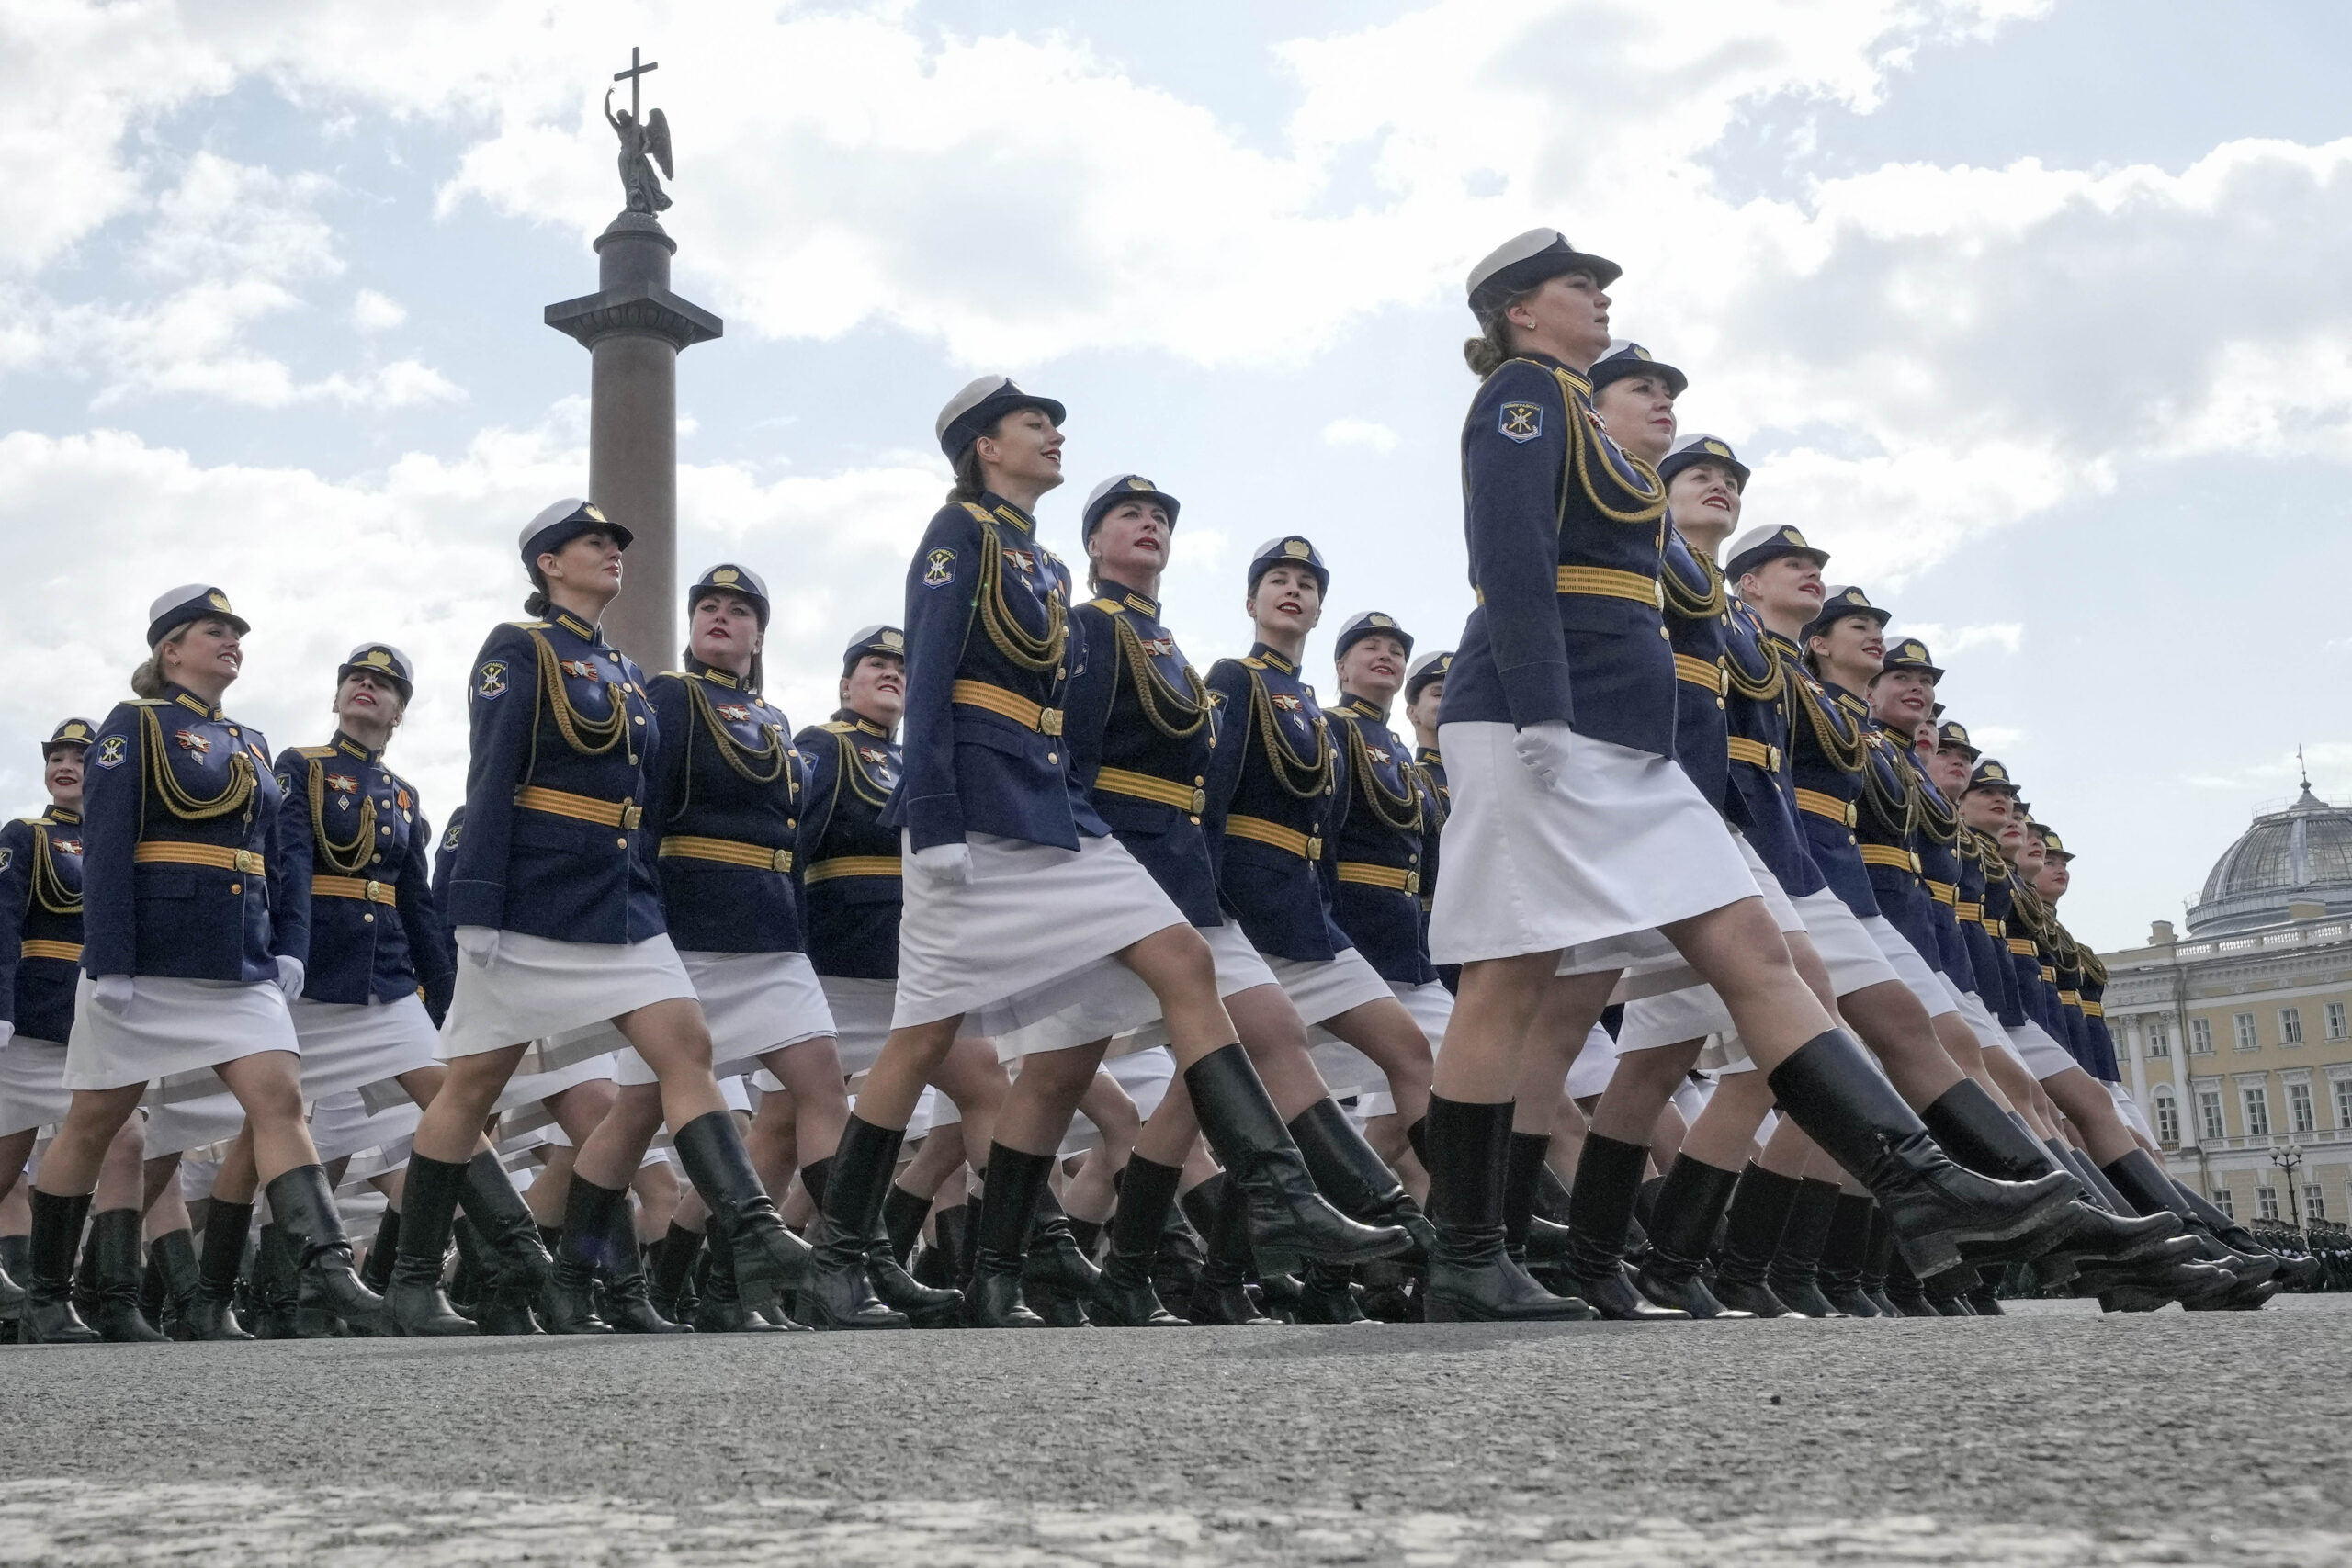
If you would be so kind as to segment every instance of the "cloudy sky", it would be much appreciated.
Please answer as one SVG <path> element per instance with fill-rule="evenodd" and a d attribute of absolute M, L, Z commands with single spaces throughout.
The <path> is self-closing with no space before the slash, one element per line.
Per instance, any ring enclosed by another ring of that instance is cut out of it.
<path fill-rule="evenodd" d="M 2321 793 L 2352 796 L 2346 484 L 2352 461 L 2352 12 L 2334 5 L 2124 0 L 1624 0 L 1100 6 L 1049 0 L 801 5 L 306 0 L 299 5 L 23 0 L 1 7 L 0 438 L 0 759 L 7 810 L 39 804 L 35 740 L 70 710 L 96 716 L 123 694 L 150 597 L 181 581 L 219 581 L 256 625 L 232 707 L 283 744 L 324 739 L 333 662 L 361 637 L 397 640 L 419 661 L 423 689 L 394 755 L 439 818 L 461 791 L 464 667 L 492 621 L 520 613 L 514 533 L 547 500 L 585 487 L 586 355 L 539 322 L 542 305 L 594 290 L 590 241 L 618 206 L 602 89 L 639 44 L 678 143 L 676 288 L 728 321 L 681 361 L 683 565 L 740 558 L 777 586 L 771 683 L 798 723 L 822 716 L 845 634 L 896 612 L 903 560 L 944 486 L 932 418 L 969 376 L 1001 368 L 1068 401 L 1070 484 L 1042 507 L 1047 540 L 1074 554 L 1078 504 L 1097 478 L 1140 469 L 1184 500 L 1169 615 L 1196 662 L 1242 649 L 1239 568 L 1258 539 L 1305 530 L 1337 570 L 1329 622 L 1376 606 L 1445 647 L 1467 611 L 1455 469 L 1466 265 L 1507 235 L 1543 222 L 1623 263 L 1618 327 L 1691 373 L 1682 424 L 1731 438 L 1756 468 L 1747 521 L 1797 523 L 1951 666 L 1944 694 L 2082 853 L 2069 919 L 2102 947 L 2134 942 L 2189 895 L 2256 805 L 2292 794 L 2299 741 Z"/>

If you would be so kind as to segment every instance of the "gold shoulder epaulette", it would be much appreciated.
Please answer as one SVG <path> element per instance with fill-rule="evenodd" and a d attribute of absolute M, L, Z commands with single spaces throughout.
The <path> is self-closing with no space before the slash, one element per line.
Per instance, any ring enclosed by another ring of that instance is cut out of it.
<path fill-rule="evenodd" d="M 334 748 L 331 746 L 307 746 L 296 748 L 298 755 L 307 758 L 315 759 L 327 757 L 334 754 Z"/>
<path fill-rule="evenodd" d="M 1245 656 L 1237 661 L 1245 667 L 1253 670 L 1263 670 L 1267 667 L 1262 660 L 1253 656 Z"/>
<path fill-rule="evenodd" d="M 504 623 L 507 626 L 519 629 L 530 630 L 537 629 L 546 629 L 553 624 L 544 619 L 525 619 Z"/>
<path fill-rule="evenodd" d="M 996 520 L 989 511 L 975 502 L 967 501 L 961 503 L 973 518 L 984 524 L 992 523 Z"/>
<path fill-rule="evenodd" d="M 1096 597 L 1089 602 L 1091 606 L 1106 612 L 1116 612 L 1125 607 L 1122 602 L 1106 597 Z"/>
<path fill-rule="evenodd" d="M 128 705 L 141 707 L 171 705 L 170 699 L 158 698 L 134 697 L 128 700 Z"/>
<path fill-rule="evenodd" d="M 831 734 L 844 734 L 852 732 L 856 727 L 850 723 L 842 721 L 827 721 L 817 727 L 825 732 Z"/>

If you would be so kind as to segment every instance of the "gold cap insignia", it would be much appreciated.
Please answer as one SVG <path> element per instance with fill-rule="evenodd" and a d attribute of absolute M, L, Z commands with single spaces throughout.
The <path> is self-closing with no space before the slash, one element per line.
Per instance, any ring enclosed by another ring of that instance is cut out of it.
<path fill-rule="evenodd" d="M 216 589 L 209 592 L 207 595 L 207 602 L 214 607 L 224 612 L 231 612 L 231 604 L 225 594 Z"/>
<path fill-rule="evenodd" d="M 1989 779 L 1996 780 L 2005 780 L 2008 777 L 2000 764 L 1996 763 L 1989 763 L 1984 766 L 1984 776 Z"/>
<path fill-rule="evenodd" d="M 1367 624 L 1372 626 L 1381 628 L 1393 628 L 1396 623 L 1385 614 L 1374 613 L 1367 617 Z"/>
<path fill-rule="evenodd" d="M 1732 455 L 1729 448 L 1722 443 L 1709 438 L 1703 444 L 1702 449 L 1713 455 L 1729 458 Z"/>
<path fill-rule="evenodd" d="M 1921 644 L 1915 642 L 1906 642 L 1902 649 L 1902 658 L 1924 661 L 1928 659 L 1927 651 Z"/>
<path fill-rule="evenodd" d="M 83 739 L 88 737 L 88 729 L 77 721 L 67 725 L 62 731 L 62 738 L 72 739 Z"/>
<path fill-rule="evenodd" d="M 583 503 L 581 514 L 588 520 L 600 524 L 605 524 L 608 520 L 594 503 Z"/>
<path fill-rule="evenodd" d="M 904 648 L 904 637 L 900 632 L 893 629 L 884 631 L 878 639 L 885 648 L 896 649 Z"/>
<path fill-rule="evenodd" d="M 712 571 L 711 580 L 716 585 L 730 585 L 739 581 L 740 574 L 732 567 L 723 567 Z"/>
<path fill-rule="evenodd" d="M 1305 540 L 1294 537 L 1284 541 L 1283 548 L 1284 555 L 1292 558 L 1306 559 L 1311 556 L 1311 547 Z"/>
<path fill-rule="evenodd" d="M 1128 488 L 1134 491 L 1153 491 L 1155 487 L 1151 481 L 1139 476 L 1129 476 Z"/>
<path fill-rule="evenodd" d="M 392 662 L 390 654 L 381 649 L 369 650 L 361 662 L 367 665 L 382 668 L 390 668 Z"/>

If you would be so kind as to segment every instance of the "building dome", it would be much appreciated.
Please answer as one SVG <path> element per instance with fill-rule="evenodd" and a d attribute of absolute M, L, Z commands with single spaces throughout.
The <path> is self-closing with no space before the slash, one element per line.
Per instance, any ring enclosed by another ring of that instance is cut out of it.
<path fill-rule="evenodd" d="M 2218 860 L 2205 882 L 2200 897 L 2186 915 L 2189 933 L 2201 936 L 2224 935 L 2280 923 L 2291 918 L 2290 905 L 2320 905 L 2327 916 L 2352 915 L 2352 808 L 2331 806 L 2313 795 L 2306 782 L 2298 798 L 2287 809 L 2257 815 L 2252 827 Z"/>

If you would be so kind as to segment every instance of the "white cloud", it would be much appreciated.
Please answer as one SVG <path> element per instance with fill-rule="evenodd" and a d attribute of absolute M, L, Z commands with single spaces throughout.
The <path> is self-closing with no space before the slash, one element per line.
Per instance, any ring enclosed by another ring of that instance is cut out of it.
<path fill-rule="evenodd" d="M 1889 637 L 1911 637 L 1923 641 L 1935 657 L 1948 665 L 1952 659 L 1977 648 L 1996 648 L 2010 655 L 2019 651 L 2025 634 L 2021 622 L 1996 622 L 1949 628 L 1937 623 L 1902 623 L 1890 629 Z"/>
<path fill-rule="evenodd" d="M 407 310 L 395 299 L 372 288 L 362 288 L 356 294 L 350 317 L 355 330 L 364 333 L 374 333 L 390 330 L 402 324 L 407 319 Z"/>
<path fill-rule="evenodd" d="M 2016 750 L 2028 744 L 2030 739 L 2029 732 L 2021 728 L 1996 724 L 1993 725 L 1974 725 L 1970 727 L 1970 738 L 1980 749 L 1987 753 Z"/>
<path fill-rule="evenodd" d="M 1330 422 L 1323 427 L 1322 439 L 1327 445 L 1337 447 L 1356 446 L 1385 456 L 1396 447 L 1399 438 L 1396 431 L 1385 424 L 1355 418 L 1340 418 Z"/>

